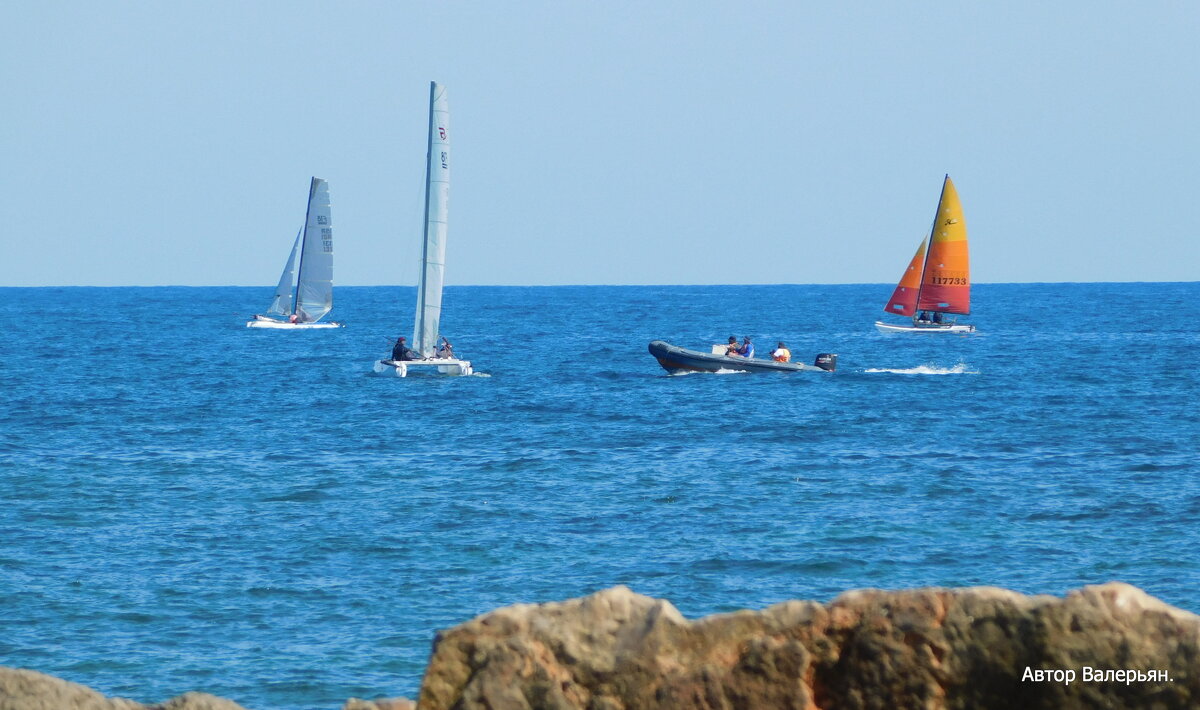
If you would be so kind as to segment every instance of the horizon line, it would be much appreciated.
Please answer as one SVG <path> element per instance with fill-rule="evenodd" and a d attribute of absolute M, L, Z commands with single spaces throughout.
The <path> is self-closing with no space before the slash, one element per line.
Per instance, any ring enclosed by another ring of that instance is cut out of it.
<path fill-rule="evenodd" d="M 650 287 L 747 287 L 770 286 L 880 286 L 893 285 L 892 281 L 882 282 L 794 283 L 788 282 L 724 283 L 622 283 L 616 284 L 594 283 L 530 284 L 446 284 L 444 288 L 548 288 L 581 287 L 639 288 Z M 271 284 L 121 284 L 95 285 L 63 284 L 44 284 L 40 285 L 2 285 L 0 289 L 71 288 L 272 288 Z M 1013 281 L 973 282 L 971 286 L 994 285 L 1022 285 L 1099 284 L 1194 284 L 1200 281 L 1157 281 L 1135 280 L 1121 281 L 1108 280 L 1104 281 Z M 336 288 L 378 288 L 383 287 L 416 288 L 416 284 L 344 284 L 339 286 L 335 284 Z"/>

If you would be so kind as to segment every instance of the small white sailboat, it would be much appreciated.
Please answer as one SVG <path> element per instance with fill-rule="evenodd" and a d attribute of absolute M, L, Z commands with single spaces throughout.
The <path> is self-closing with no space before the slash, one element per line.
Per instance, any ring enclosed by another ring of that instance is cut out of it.
<path fill-rule="evenodd" d="M 245 325 L 252 328 L 295 329 L 322 329 L 343 327 L 339 322 L 318 322 L 332 309 L 333 237 L 328 182 L 315 176 L 311 180 L 305 223 L 296 238 L 277 286 L 274 299 L 266 315 L 257 314 Z M 299 274 L 293 284 L 293 273 Z"/>
<path fill-rule="evenodd" d="M 413 336 L 411 347 L 397 343 L 392 359 L 378 360 L 373 366 L 374 373 L 404 377 L 414 373 L 457 375 L 471 375 L 473 371 L 470 361 L 456 358 L 446 341 L 442 349 L 438 346 L 447 232 L 449 169 L 449 111 L 445 87 L 431 81 L 426 183 L 425 221 Z"/>

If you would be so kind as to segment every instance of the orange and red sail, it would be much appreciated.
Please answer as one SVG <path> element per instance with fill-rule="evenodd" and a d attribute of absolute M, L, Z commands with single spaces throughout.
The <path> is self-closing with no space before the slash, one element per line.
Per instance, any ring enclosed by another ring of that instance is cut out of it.
<path fill-rule="evenodd" d="M 940 312 L 966 315 L 970 313 L 970 287 L 967 231 L 960 201 L 952 181 L 946 176 L 930 236 L 921 245 L 885 308 L 886 312 L 912 316 L 918 311 Z"/>
<path fill-rule="evenodd" d="M 931 235 L 917 308 L 921 310 L 960 314 L 970 314 L 970 286 L 967 232 L 961 204 L 952 181 L 946 176 Z"/>
<path fill-rule="evenodd" d="M 885 309 L 886 312 L 900 315 L 911 316 L 915 314 L 920 287 L 922 270 L 924 265 L 927 239 L 922 241 L 916 253 L 901 278 L 894 292 Z"/>

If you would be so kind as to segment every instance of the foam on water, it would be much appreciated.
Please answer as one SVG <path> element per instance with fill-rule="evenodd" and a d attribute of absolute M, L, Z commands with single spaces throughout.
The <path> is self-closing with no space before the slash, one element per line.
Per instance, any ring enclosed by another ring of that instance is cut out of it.
<path fill-rule="evenodd" d="M 926 364 L 909 368 L 867 368 L 862 372 L 871 373 L 887 373 L 913 375 L 930 375 L 979 374 L 979 371 L 971 370 L 966 363 L 959 363 L 951 367 L 940 367 L 934 364 Z"/>

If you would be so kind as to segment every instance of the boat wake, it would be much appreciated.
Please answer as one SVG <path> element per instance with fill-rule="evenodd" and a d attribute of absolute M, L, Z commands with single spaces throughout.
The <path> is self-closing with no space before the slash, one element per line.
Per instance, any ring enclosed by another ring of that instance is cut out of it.
<path fill-rule="evenodd" d="M 706 371 L 694 370 L 680 371 L 668 373 L 669 377 L 679 377 L 693 375 L 737 375 L 752 374 L 745 371 L 721 368 L 715 371 Z"/>
<path fill-rule="evenodd" d="M 863 371 L 869 373 L 884 373 L 918 375 L 944 375 L 967 374 L 979 374 L 977 371 L 969 369 L 969 365 L 961 362 L 951 367 L 945 368 L 930 364 L 921 365 L 916 367 L 908 368 L 869 368 Z"/>

